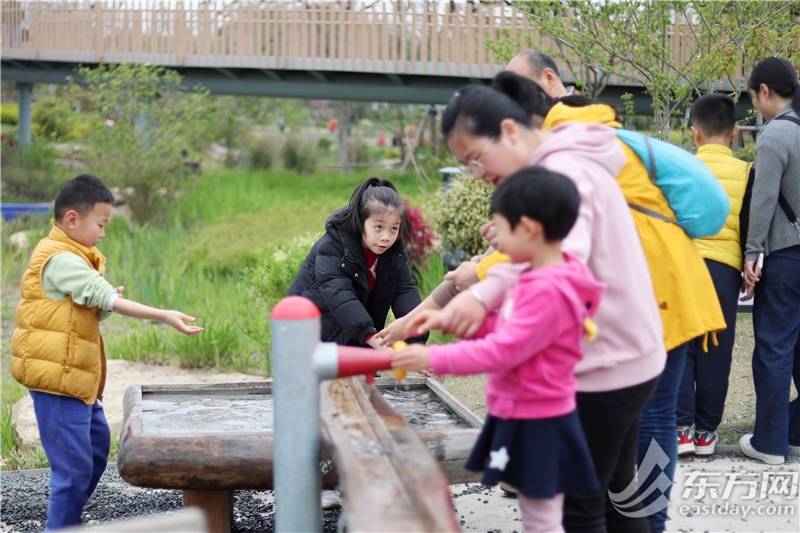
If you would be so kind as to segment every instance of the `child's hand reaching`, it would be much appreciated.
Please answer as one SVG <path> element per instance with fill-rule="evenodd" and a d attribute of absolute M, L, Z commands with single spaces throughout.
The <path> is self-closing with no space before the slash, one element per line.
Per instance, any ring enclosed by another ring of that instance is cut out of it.
<path fill-rule="evenodd" d="M 454 270 L 447 273 L 444 279 L 453 282 L 455 285 L 457 290 L 461 291 L 471 286 L 479 281 L 477 274 L 477 262 L 468 261 L 467 262 L 463 262 Z"/>
<path fill-rule="evenodd" d="M 442 311 L 438 310 L 425 310 L 420 312 L 409 320 L 405 325 L 404 334 L 405 338 L 421 335 L 431 330 L 437 330 L 442 329 L 443 324 L 442 319 Z"/>
<path fill-rule="evenodd" d="M 429 351 L 427 347 L 421 344 L 413 344 L 402 350 L 394 352 L 392 360 L 392 369 L 400 369 L 420 371 L 425 370 L 429 368 Z"/>
<path fill-rule="evenodd" d="M 376 334 L 369 338 L 366 342 L 367 345 L 377 350 L 385 351 L 390 349 L 385 343 L 381 337 Z"/>
<path fill-rule="evenodd" d="M 186 315 L 185 314 L 175 310 L 164 310 L 163 322 L 171 326 L 178 331 L 187 335 L 194 335 L 203 331 L 204 328 L 197 326 L 188 325 L 187 322 L 195 322 L 196 318 Z"/>
<path fill-rule="evenodd" d="M 119 286 L 114 288 L 114 292 L 119 296 L 120 296 L 123 294 L 125 286 Z"/>
<path fill-rule="evenodd" d="M 402 317 L 396 319 L 390 324 L 376 334 L 373 339 L 377 338 L 380 345 L 380 347 L 390 347 L 396 342 L 401 341 L 407 338 L 404 333 L 406 328 L 406 317 Z"/>

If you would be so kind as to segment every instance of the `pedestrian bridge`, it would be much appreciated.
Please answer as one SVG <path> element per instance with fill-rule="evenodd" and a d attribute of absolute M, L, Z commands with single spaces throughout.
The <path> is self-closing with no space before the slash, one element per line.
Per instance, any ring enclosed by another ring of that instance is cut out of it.
<path fill-rule="evenodd" d="M 104 63 L 149 63 L 179 70 L 188 86 L 202 84 L 215 93 L 286 97 L 445 104 L 456 88 L 471 81 L 488 80 L 501 69 L 502 62 L 489 46 L 502 38 L 523 46 L 534 46 L 546 51 L 555 46 L 530 26 L 528 19 L 504 2 L 487 3 L 426 0 L 272 1 L 266 0 L 212 1 L 189 0 L 67 1 L 30 1 L 2 0 L 2 68 L 4 80 L 25 83 L 65 83 L 77 66 Z M 610 80 L 607 97 L 614 98 L 625 92 L 641 93 L 634 72 Z M 675 33 L 675 46 L 685 46 L 683 35 Z M 563 72 L 569 82 L 571 73 Z"/>

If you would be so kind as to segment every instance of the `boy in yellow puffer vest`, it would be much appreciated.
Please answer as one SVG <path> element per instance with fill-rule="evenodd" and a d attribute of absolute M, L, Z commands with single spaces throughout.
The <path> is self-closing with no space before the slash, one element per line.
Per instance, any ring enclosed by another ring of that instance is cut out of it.
<path fill-rule="evenodd" d="M 51 468 L 50 492 L 45 532 L 79 524 L 83 507 L 93 492 L 106 466 L 110 443 L 110 433 L 101 402 L 105 379 L 106 359 L 98 322 L 114 311 L 132 317 L 161 321 L 188 335 L 199 333 L 202 328 L 185 324 L 195 319 L 177 311 L 152 308 L 121 297 L 122 287 L 115 288 L 104 278 L 105 258 L 95 246 L 104 235 L 104 229 L 111 216 L 113 195 L 98 177 L 82 174 L 68 182 L 55 199 L 55 223 L 49 233 L 35 248 L 21 283 L 21 298 L 16 314 L 16 327 L 12 339 L 12 376 L 30 390 L 42 444 Z"/>
<path fill-rule="evenodd" d="M 723 229 L 715 236 L 694 240 L 695 246 L 704 259 L 712 278 L 728 327 L 717 335 L 718 344 L 705 353 L 697 340 L 690 345 L 678 402 L 678 445 L 680 454 L 693 452 L 698 455 L 713 454 L 718 437 L 716 430 L 722 418 L 730 371 L 743 260 L 740 241 L 740 213 L 747 184 L 750 165 L 734 156 L 730 146 L 735 134 L 735 103 L 727 95 L 709 94 L 701 97 L 693 104 L 691 115 L 693 136 L 698 148 L 696 154 L 709 168 L 720 182 L 729 197 L 731 210 Z"/>

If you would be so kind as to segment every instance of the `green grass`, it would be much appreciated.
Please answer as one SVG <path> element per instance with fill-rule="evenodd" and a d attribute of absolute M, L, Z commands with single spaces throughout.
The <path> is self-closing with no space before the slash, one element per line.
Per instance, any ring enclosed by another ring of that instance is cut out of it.
<path fill-rule="evenodd" d="M 174 203 L 162 227 L 132 224 L 121 218 L 113 219 L 99 247 L 107 258 L 106 278 L 115 286 L 124 285 L 126 297 L 157 307 L 178 309 L 196 317 L 205 330 L 200 336 L 186 337 L 161 324 L 154 324 L 114 315 L 102 325 L 108 357 L 155 364 L 167 364 L 189 368 L 210 368 L 263 374 L 268 372 L 268 337 L 254 339 L 247 324 L 262 323 L 264 332 L 269 309 L 250 300 L 241 288 L 244 272 L 266 248 L 301 234 L 321 234 L 325 220 L 333 210 L 346 204 L 355 186 L 369 174 L 365 173 L 300 176 L 284 171 L 262 172 L 258 171 L 220 170 L 203 175 Z M 40 218 L 2 224 L 3 342 L 3 392 L 0 416 L 3 468 L 22 468 L 47 465 L 42 451 L 26 452 L 17 450 L 11 428 L 11 407 L 26 391 L 9 376 L 10 351 L 8 347 L 20 280 L 26 267 L 30 251 L 16 252 L 7 244 L 10 233 L 27 230 L 32 246 L 47 233 L 51 222 Z M 413 176 L 384 176 L 395 182 L 402 194 L 418 204 L 424 193 Z"/>

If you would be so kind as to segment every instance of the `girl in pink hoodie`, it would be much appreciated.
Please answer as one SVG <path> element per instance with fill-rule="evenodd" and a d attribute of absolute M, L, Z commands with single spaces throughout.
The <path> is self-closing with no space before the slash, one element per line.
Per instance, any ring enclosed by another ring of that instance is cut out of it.
<path fill-rule="evenodd" d="M 600 333 L 596 341 L 584 346 L 584 357 L 576 367 L 578 412 L 601 486 L 597 491 L 566 493 L 563 522 L 568 531 L 605 532 L 649 532 L 648 520 L 641 515 L 639 504 L 624 501 L 636 490 L 635 474 L 640 413 L 653 390 L 666 361 L 661 324 L 646 262 L 627 204 L 615 180 L 625 160 L 612 128 L 572 123 L 545 133 L 535 128 L 527 111 L 531 92 L 510 82 L 496 89 L 477 85 L 466 86 L 453 96 L 442 118 L 442 129 L 452 153 L 473 176 L 497 186 L 508 176 L 527 166 L 538 165 L 564 174 L 576 184 L 582 200 L 577 222 L 563 244 L 565 250 L 584 262 L 607 289 L 596 318 Z M 462 335 L 476 329 L 488 312 L 495 311 L 524 266 L 507 264 L 491 267 L 487 278 L 459 294 L 442 309 L 439 323 L 445 331 Z M 415 330 L 417 310 L 411 312 L 405 331 Z M 438 306 L 428 298 L 420 307 Z"/>
<path fill-rule="evenodd" d="M 486 388 L 488 417 L 467 464 L 468 469 L 484 471 L 483 483 L 491 485 L 503 481 L 517 488 L 525 531 L 560 532 L 564 492 L 595 491 L 599 486 L 587 445 L 576 412 L 574 367 L 581 359 L 581 343 L 585 323 L 597 310 L 604 286 L 595 280 L 586 266 L 561 250 L 561 241 L 569 232 L 576 220 L 580 203 L 579 191 L 568 178 L 540 167 L 529 167 L 505 180 L 492 197 L 492 210 L 497 229 L 496 246 L 522 268 L 511 290 L 507 292 L 499 312 L 488 315 L 474 338 L 452 344 L 427 348 L 417 344 L 394 355 L 393 367 L 416 370 L 431 369 L 437 373 L 464 374 L 488 373 Z M 435 328 L 442 311 L 427 311 L 418 315 L 425 321 L 421 329 Z"/>

